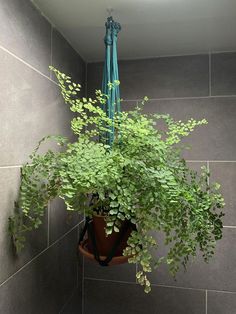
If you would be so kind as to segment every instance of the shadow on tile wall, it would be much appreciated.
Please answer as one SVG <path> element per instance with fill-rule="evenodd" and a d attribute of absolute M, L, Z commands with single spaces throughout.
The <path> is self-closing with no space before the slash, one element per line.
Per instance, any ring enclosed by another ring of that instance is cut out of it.
<path fill-rule="evenodd" d="M 19 256 L 14 256 L 11 240 L 8 235 L 7 229 L 8 217 L 13 213 L 14 203 L 18 194 L 20 174 L 20 166 L 27 161 L 27 157 L 35 147 L 42 137 L 49 134 L 62 134 L 72 139 L 72 134 L 70 130 L 70 122 L 72 114 L 62 99 L 57 85 L 49 72 L 48 67 L 51 63 L 70 75 L 78 82 L 85 87 L 85 78 L 86 64 L 76 52 L 63 37 L 41 14 L 32 4 L 29 0 L 9 0 L 1 1 L 0 8 L 0 95 L 0 124 L 1 144 L 0 167 L 0 248 L 0 313 L 12 314 L 39 313 L 51 314 L 58 313 L 63 308 L 78 286 L 78 277 L 82 285 L 82 266 L 76 267 L 78 263 L 76 253 L 78 234 L 78 226 L 84 217 L 76 215 L 66 216 L 64 202 L 57 200 L 51 203 L 45 215 L 43 224 L 39 229 L 28 236 L 25 249 Z M 82 304 L 81 291 L 77 299 Z"/>

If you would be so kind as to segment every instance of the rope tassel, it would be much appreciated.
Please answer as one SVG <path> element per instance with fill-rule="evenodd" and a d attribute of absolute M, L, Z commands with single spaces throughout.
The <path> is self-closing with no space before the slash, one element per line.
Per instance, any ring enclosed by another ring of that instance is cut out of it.
<path fill-rule="evenodd" d="M 105 52 L 105 59 L 103 73 L 102 89 L 102 93 L 108 96 L 106 103 L 102 107 L 105 112 L 110 119 L 114 122 L 115 113 L 119 115 L 120 111 L 120 95 L 119 84 L 116 83 L 119 82 L 118 66 L 117 53 L 117 42 L 118 34 L 121 29 L 121 25 L 113 20 L 112 16 L 109 16 L 105 24 L 106 28 L 106 34 L 104 39 L 105 47 L 106 47 Z M 107 133 L 102 136 L 106 138 L 105 139 L 106 144 L 112 146 L 115 136 L 114 123 L 110 127 L 110 132 L 105 132 Z"/>

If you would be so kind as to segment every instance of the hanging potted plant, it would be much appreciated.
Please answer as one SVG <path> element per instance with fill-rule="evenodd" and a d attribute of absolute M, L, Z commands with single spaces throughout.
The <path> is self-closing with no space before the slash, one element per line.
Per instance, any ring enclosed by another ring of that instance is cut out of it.
<path fill-rule="evenodd" d="M 150 283 L 146 275 L 161 263 L 167 263 L 172 274 L 177 272 L 181 264 L 186 265 L 190 256 L 194 256 L 199 248 L 207 262 L 213 254 L 216 240 L 222 237 L 222 214 L 219 210 L 224 204 L 222 196 L 218 192 L 219 184 L 209 185 L 207 169 L 203 169 L 200 175 L 189 169 L 182 157 L 181 139 L 189 135 L 195 127 L 208 123 L 204 120 L 198 121 L 191 119 L 186 122 L 176 121 L 168 115 L 145 115 L 142 110 L 147 98 L 140 102 L 133 111 L 115 114 L 111 120 L 100 105 L 106 102 L 108 96 L 97 90 L 95 99 L 78 97 L 80 85 L 72 82 L 70 77 L 51 67 L 57 78 L 65 101 L 75 115 L 71 122 L 71 127 L 78 140 L 70 144 L 65 137 L 57 136 L 49 136 L 43 139 L 30 157 L 30 162 L 22 166 L 19 204 L 20 212 L 9 219 L 9 228 L 18 251 L 23 245 L 25 232 L 39 226 L 45 209 L 52 198 L 59 197 L 64 200 L 68 210 L 85 212 L 88 227 L 93 227 L 94 232 L 88 231 L 89 240 L 81 240 L 80 251 L 103 263 L 110 253 L 112 257 L 106 264 L 124 262 L 137 263 L 141 266 L 136 279 L 144 287 L 146 292 L 150 292 Z M 154 236 L 155 231 L 163 232 L 168 250 L 166 255 L 156 259 L 155 249 L 157 242 Z M 56 140 L 64 149 L 54 152 L 50 150 L 43 154 L 38 153 L 38 148 L 47 140 Z M 103 136 L 112 131 L 114 136 L 112 145 L 107 144 Z M 159 121 L 163 126 L 163 120 L 166 127 L 158 128 Z M 114 88 L 114 84 L 110 84 L 110 89 Z M 110 238 L 112 243 L 106 246 Z"/>

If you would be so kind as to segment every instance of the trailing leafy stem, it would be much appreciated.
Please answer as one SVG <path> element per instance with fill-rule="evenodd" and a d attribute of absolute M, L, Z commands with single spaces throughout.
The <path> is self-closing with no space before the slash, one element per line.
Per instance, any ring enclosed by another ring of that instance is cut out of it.
<path fill-rule="evenodd" d="M 25 231 L 37 228 L 42 222 L 42 216 L 49 201 L 57 196 L 64 200 L 68 210 L 85 211 L 87 215 L 98 212 L 106 215 L 107 223 L 106 231 L 108 235 L 119 230 L 121 221 L 129 220 L 137 226 L 128 239 L 128 245 L 123 254 L 129 257 L 129 263 L 139 263 L 141 269 L 137 274 L 137 281 L 144 286 L 145 292 L 150 292 L 150 284 L 147 274 L 162 263 L 166 263 L 174 276 L 181 265 L 186 266 L 188 259 L 200 249 L 206 262 L 213 255 L 216 241 L 222 237 L 222 213 L 219 209 L 223 207 L 224 201 L 218 190 L 219 184 L 209 184 L 209 171 L 203 167 L 200 175 L 189 169 L 185 161 L 181 156 L 182 150 L 180 146 L 182 138 L 188 136 L 196 127 L 208 123 L 205 119 L 198 121 L 191 119 L 186 122 L 176 121 L 169 115 L 148 115 L 143 112 L 143 107 L 148 99 L 144 98 L 133 111 L 123 111 L 111 120 L 101 108 L 108 98 L 97 89 L 95 98 L 79 98 L 80 85 L 72 82 L 70 77 L 51 67 L 58 80 L 63 98 L 75 115 L 71 122 L 71 128 L 77 137 L 75 143 L 69 143 L 65 138 L 58 136 L 44 138 L 30 157 L 31 161 L 22 167 L 19 204 L 20 213 L 10 218 L 9 227 L 17 248 L 22 249 Z M 38 149 L 45 140 L 56 140 L 64 149 L 54 152 L 50 150 L 44 154 L 39 154 Z M 168 254 L 155 258 L 159 243 L 155 231 L 163 232 Z M 106 145 L 105 134 L 111 130 L 112 125 L 116 131 L 112 147 Z"/>

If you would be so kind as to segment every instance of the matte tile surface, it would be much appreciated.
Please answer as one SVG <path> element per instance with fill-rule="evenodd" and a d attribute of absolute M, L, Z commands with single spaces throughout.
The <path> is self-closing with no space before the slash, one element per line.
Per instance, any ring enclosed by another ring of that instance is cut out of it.
<path fill-rule="evenodd" d="M 85 277 L 100 279 L 116 280 L 121 281 L 132 282 L 136 282 L 136 265 L 132 264 L 124 264 L 105 267 L 102 267 L 95 262 L 85 259 L 84 270 Z"/>
<path fill-rule="evenodd" d="M 76 83 L 80 83 L 82 86 L 81 95 L 84 95 L 85 87 L 85 70 L 86 72 L 85 64 L 81 57 L 78 54 L 65 39 L 56 29 L 53 29 L 52 38 L 52 65 L 62 72 L 72 77 L 72 78 Z M 53 74 L 52 75 L 52 79 L 56 80 Z"/>
<path fill-rule="evenodd" d="M 214 98 L 192 99 L 163 100 L 155 101 L 149 101 L 146 105 L 144 111 L 147 113 L 169 113 L 176 119 L 186 121 L 191 118 L 202 120 L 204 117 L 208 121 L 207 125 L 200 126 L 187 138 L 183 142 L 192 148 L 184 153 L 184 157 L 189 160 L 236 160 L 236 138 L 234 135 L 236 132 L 236 97 L 228 97 L 226 98 Z M 126 104 L 125 110 L 128 110 L 134 107 L 134 103 L 130 102 Z"/>
<path fill-rule="evenodd" d="M 69 211 L 66 210 L 66 208 L 65 204 L 63 200 L 59 198 L 57 198 L 50 203 L 50 214 L 49 237 L 50 244 L 52 243 L 68 231 L 74 226 L 80 222 L 83 218 L 83 216 L 77 212 Z"/>
<path fill-rule="evenodd" d="M 211 182 L 216 182 L 220 183 L 221 187 L 220 190 L 225 200 L 226 205 L 223 211 L 224 211 L 225 215 L 223 219 L 224 223 L 224 225 L 231 226 L 236 226 L 236 192 L 235 194 L 236 188 L 236 163 L 225 163 L 219 162 L 221 163 L 210 163 L 211 178 Z"/>
<path fill-rule="evenodd" d="M 32 313 L 37 314 L 58 314 L 62 307 L 71 295 L 76 286 L 76 269 L 77 259 L 76 254 L 77 230 L 74 230 L 59 242 L 52 246 L 18 273 L 10 280 L 1 287 L 0 292 L 0 313 L 15 314 L 15 313 L 20 314 Z"/>
<path fill-rule="evenodd" d="M 0 168 L 0 239 L 0 284 L 16 271 L 30 260 L 39 253 L 46 247 L 47 243 L 47 213 L 45 213 L 45 217 L 43 218 L 44 224 L 38 229 L 25 235 L 26 237 L 25 248 L 17 255 L 16 255 L 8 230 L 8 219 L 14 212 L 14 203 L 18 198 L 18 193 L 20 177 L 20 168 Z"/>
<path fill-rule="evenodd" d="M 204 261 L 199 253 L 195 260 L 189 262 L 186 273 L 182 270 L 176 275 L 176 281 L 174 281 L 168 272 L 167 267 L 162 265 L 159 269 L 150 274 L 151 281 L 156 284 L 205 289 L 216 290 L 222 290 L 236 292 L 236 271 L 235 267 L 236 253 L 234 249 L 234 244 L 236 240 L 236 229 L 224 228 L 223 238 L 217 242 L 217 246 L 215 255 L 207 265 Z M 158 257 L 166 253 L 166 249 L 163 245 L 161 239 L 159 250 L 157 253 Z"/>
<path fill-rule="evenodd" d="M 72 138 L 72 133 L 70 129 L 70 121 L 73 116 L 69 109 L 62 100 L 58 86 L 23 64 L 5 52 L 0 50 L 0 105 L 1 109 L 0 114 L 0 133 L 2 137 L 1 142 L 1 148 L 0 165 L 18 165 L 24 163 L 41 138 L 47 135 L 64 135 Z"/>
<path fill-rule="evenodd" d="M 82 306 L 83 300 L 82 302 L 83 294 L 83 284 L 84 286 L 83 279 L 84 273 L 83 268 L 84 262 L 83 258 L 84 257 L 79 254 L 77 254 L 77 284 L 76 288 L 73 292 L 73 293 L 64 305 L 60 311 L 60 313 L 65 314 L 84 314 L 82 310 L 83 304 Z M 78 237 L 82 229 L 82 224 L 80 224 L 77 229 L 78 231 Z"/>
<path fill-rule="evenodd" d="M 148 295 L 144 293 L 143 288 L 135 284 L 124 284 L 113 282 L 85 280 L 85 314 L 90 314 L 94 313 L 99 314 L 121 313 L 126 314 L 144 314 L 148 313 L 157 314 L 205 314 L 205 292 L 192 290 L 158 287 L 152 287 L 152 292 Z"/>
<path fill-rule="evenodd" d="M 195 56 L 167 57 L 141 60 L 120 61 L 119 66 L 121 86 L 121 97 L 124 99 L 139 99 L 145 96 L 152 98 L 180 97 L 207 96 L 209 93 L 209 72 L 208 63 L 209 59 L 207 55 L 197 55 Z M 102 79 L 102 63 L 92 63 L 88 65 L 88 88 L 89 94 L 94 91 L 95 88 L 100 88 Z"/>
<path fill-rule="evenodd" d="M 75 291 L 68 303 L 62 311 L 59 312 L 62 314 L 83 314 L 82 309 L 81 295 L 79 290 L 75 290 Z"/>
<path fill-rule="evenodd" d="M 212 54 L 211 58 L 212 62 L 211 66 L 212 72 L 211 83 L 212 81 L 212 95 L 235 95 L 236 93 L 236 52 L 231 52 L 229 53 L 222 53 Z"/>
<path fill-rule="evenodd" d="M 49 75 L 48 67 L 50 63 L 51 53 L 50 48 L 51 26 L 29 0 L 9 0 L 5 1 L 1 1 L 0 12 L 0 45 L 7 49 L 46 75 Z"/>
<path fill-rule="evenodd" d="M 208 304 L 208 310 L 207 314 L 236 314 L 236 294 L 234 293 L 224 293 L 218 292 L 208 291 L 208 298 L 207 296 Z"/>

